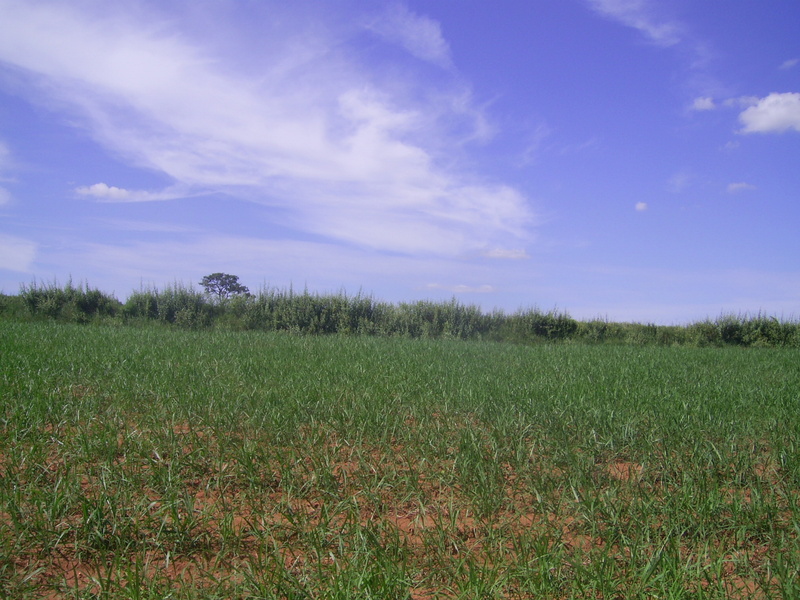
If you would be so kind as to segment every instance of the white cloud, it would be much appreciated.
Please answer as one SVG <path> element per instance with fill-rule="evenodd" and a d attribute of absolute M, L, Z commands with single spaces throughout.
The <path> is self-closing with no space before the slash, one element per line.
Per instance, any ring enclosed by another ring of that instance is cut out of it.
<path fill-rule="evenodd" d="M 311 28 L 307 31 L 278 32 L 269 41 L 270 53 L 255 53 L 245 40 L 246 56 L 232 63 L 224 52 L 210 54 L 223 41 L 191 38 L 189 29 L 178 35 L 160 15 L 123 14 L 125 4 L 102 5 L 112 14 L 101 19 L 82 11 L 88 5 L 0 0 L 6 20 L 16 23 L 0 39 L 0 59 L 29 77 L 29 89 L 55 110 L 65 110 L 100 143 L 132 164 L 159 172 L 177 183 L 161 192 L 131 190 L 104 183 L 79 187 L 78 194 L 110 202 L 161 200 L 205 193 L 224 192 L 272 207 L 284 225 L 330 238 L 386 251 L 458 255 L 517 238 L 524 244 L 534 217 L 527 200 L 518 190 L 458 168 L 453 156 L 454 143 L 474 134 L 482 111 L 468 105 L 462 84 L 443 76 L 424 85 L 403 71 L 386 84 L 363 60 L 350 60 L 343 40 Z M 437 23 L 398 7 L 389 12 L 381 33 L 419 57 L 443 65 L 450 57 Z"/>
<path fill-rule="evenodd" d="M 0 269 L 4 269 L 21 272 L 29 272 L 37 253 L 37 245 L 35 242 L 14 236 L 0 234 Z"/>
<path fill-rule="evenodd" d="M 792 68 L 796 66 L 800 63 L 800 59 L 796 58 L 792 58 L 794 59 L 789 59 L 785 61 L 781 64 L 779 68 L 783 70 L 787 70 Z"/>
<path fill-rule="evenodd" d="M 102 183 L 98 183 L 87 187 L 80 187 L 75 190 L 78 194 L 92 196 L 97 198 L 104 199 L 111 201 L 130 201 L 132 194 L 129 190 L 119 188 Z"/>
<path fill-rule="evenodd" d="M 483 252 L 483 256 L 495 259 L 507 259 L 514 260 L 529 259 L 530 255 L 523 249 L 514 249 L 494 248 Z"/>
<path fill-rule="evenodd" d="M 140 202 L 161 201 L 187 197 L 189 194 L 176 188 L 168 188 L 159 192 L 151 192 L 140 190 L 130 190 L 114 186 L 110 186 L 102 182 L 87 186 L 82 186 L 75 189 L 75 192 L 80 195 L 93 197 L 103 202 Z"/>
<path fill-rule="evenodd" d="M 767 96 L 758 100 L 755 104 L 746 109 L 739 115 L 739 119 L 743 125 L 742 133 L 768 133 L 773 132 L 778 133 L 793 129 L 800 132 L 800 93 L 772 93 Z"/>
<path fill-rule="evenodd" d="M 712 110 L 716 108 L 713 98 L 709 97 L 699 97 L 694 100 L 692 106 L 692 110 L 699 111 L 703 111 Z"/>
<path fill-rule="evenodd" d="M 6 189 L 0 186 L 0 207 L 11 203 L 12 198 L 11 193 Z"/>
<path fill-rule="evenodd" d="M 528 136 L 528 141 L 527 145 L 524 149 L 518 162 L 519 167 L 535 164 L 538 160 L 544 145 L 545 140 L 552 134 L 552 130 L 546 123 L 542 122 L 533 128 L 533 131 Z"/>
<path fill-rule="evenodd" d="M 480 250 L 488 245 L 526 237 L 525 228 L 533 224 L 530 215 L 520 210 L 525 201 L 517 191 L 506 186 L 471 186 L 448 177 L 442 177 L 437 180 L 429 180 L 418 186 L 411 182 L 378 182 L 353 186 L 345 185 L 322 189 L 311 184 L 303 191 L 304 205 L 296 210 L 297 227 L 304 223 L 310 231 L 327 236 L 334 232 L 338 239 L 367 247 L 411 254 L 417 252 L 452 256 Z"/>
<path fill-rule="evenodd" d="M 727 188 L 728 193 L 735 193 L 744 191 L 748 191 L 758 189 L 754 185 L 744 182 L 739 182 L 735 183 L 730 183 Z"/>
<path fill-rule="evenodd" d="M 673 46 L 681 41 L 681 28 L 679 24 L 668 20 L 660 19 L 654 11 L 659 6 L 648 0 L 587 0 L 590 6 L 599 13 L 637 30 L 657 44 L 663 46 Z"/>
<path fill-rule="evenodd" d="M 637 202 L 635 206 L 635 210 L 641 212 L 646 211 L 648 208 L 648 204 L 644 202 Z"/>
<path fill-rule="evenodd" d="M 367 29 L 388 40 L 401 46 L 414 56 L 420 59 L 448 69 L 451 65 L 450 48 L 442 35 L 439 23 L 427 17 L 418 15 L 412 12 L 402 4 L 393 4 L 374 19 L 366 25 Z"/>

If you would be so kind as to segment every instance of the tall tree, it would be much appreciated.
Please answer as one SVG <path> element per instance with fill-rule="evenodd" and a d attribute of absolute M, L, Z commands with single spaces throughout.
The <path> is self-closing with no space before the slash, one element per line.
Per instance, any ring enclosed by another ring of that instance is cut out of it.
<path fill-rule="evenodd" d="M 204 276 L 200 284 L 204 289 L 206 294 L 215 295 L 221 300 L 234 295 L 249 295 L 249 289 L 245 286 L 239 283 L 239 276 L 222 273 L 215 273 Z"/>

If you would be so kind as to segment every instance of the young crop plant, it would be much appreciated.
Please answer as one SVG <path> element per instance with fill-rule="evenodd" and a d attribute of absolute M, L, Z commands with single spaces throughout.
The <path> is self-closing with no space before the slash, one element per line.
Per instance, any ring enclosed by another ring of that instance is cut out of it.
<path fill-rule="evenodd" d="M 0 596 L 4 598 L 516 598 L 793 598 L 800 573 L 800 465 L 797 434 L 800 429 L 800 350 L 795 348 L 679 347 L 573 344 L 541 345 L 344 335 L 300 336 L 272 332 L 93 325 L 0 321 Z"/>

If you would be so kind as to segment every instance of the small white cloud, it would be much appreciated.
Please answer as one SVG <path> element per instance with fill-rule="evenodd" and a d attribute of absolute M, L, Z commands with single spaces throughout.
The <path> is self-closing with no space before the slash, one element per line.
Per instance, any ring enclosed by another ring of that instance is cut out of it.
<path fill-rule="evenodd" d="M 635 210 L 641 212 L 646 211 L 648 208 L 648 204 L 644 202 L 637 202 L 635 206 Z"/>
<path fill-rule="evenodd" d="M 800 59 L 796 58 L 792 58 L 794 59 L 789 59 L 783 62 L 779 68 L 783 70 L 787 70 L 792 68 L 796 66 L 800 63 Z"/>
<path fill-rule="evenodd" d="M 0 206 L 1 206 L 11 203 L 11 194 L 7 189 L 0 187 Z"/>
<path fill-rule="evenodd" d="M 431 289 L 447 291 L 453 293 L 490 293 L 494 291 L 493 286 L 487 284 L 478 286 L 472 286 L 461 284 L 447 284 L 431 283 L 426 286 L 427 289 Z"/>
<path fill-rule="evenodd" d="M 13 236 L 5 235 L 0 235 L 0 269 L 4 269 L 21 272 L 28 272 L 35 258 L 37 250 L 37 244 L 29 240 Z"/>
<path fill-rule="evenodd" d="M 174 188 L 169 188 L 159 192 L 151 192 L 140 190 L 129 190 L 114 186 L 110 186 L 102 182 L 88 186 L 76 187 L 75 192 L 84 196 L 90 196 L 104 202 L 139 202 L 162 201 L 185 197 L 189 195 Z"/>
<path fill-rule="evenodd" d="M 530 255 L 523 249 L 510 249 L 494 248 L 483 253 L 483 256 L 495 259 L 506 259 L 517 260 L 530 258 Z"/>
<path fill-rule="evenodd" d="M 753 190 L 758 189 L 754 185 L 744 182 L 739 182 L 735 183 L 730 183 L 727 188 L 728 193 L 735 193 L 745 191 Z"/>
<path fill-rule="evenodd" d="M 710 97 L 699 97 L 694 100 L 692 106 L 692 110 L 699 111 L 706 111 L 715 109 L 716 107 L 714 100 Z"/>
<path fill-rule="evenodd" d="M 88 186 L 79 187 L 75 190 L 78 194 L 90 196 L 111 201 L 129 201 L 131 196 L 131 192 L 125 189 L 107 185 L 101 182 Z"/>
<path fill-rule="evenodd" d="M 442 35 L 439 23 L 427 17 L 417 15 L 401 4 L 396 4 L 366 26 L 370 30 L 386 40 L 399 45 L 406 49 L 409 53 L 418 58 L 444 68 L 449 68 L 451 64 L 450 49 Z"/>
<path fill-rule="evenodd" d="M 778 133 L 793 129 L 800 132 L 800 93 L 772 93 L 758 101 L 740 114 L 739 119 L 744 126 L 740 133 Z"/>

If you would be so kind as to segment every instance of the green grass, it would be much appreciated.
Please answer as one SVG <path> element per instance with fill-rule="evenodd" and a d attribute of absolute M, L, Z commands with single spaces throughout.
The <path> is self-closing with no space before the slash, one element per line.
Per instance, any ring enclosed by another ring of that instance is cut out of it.
<path fill-rule="evenodd" d="M 698 598 L 800 598 L 800 349 L 773 349 L 551 345 L 525 346 L 475 342 L 116 327 L 0 322 L 0 598 Z"/>

